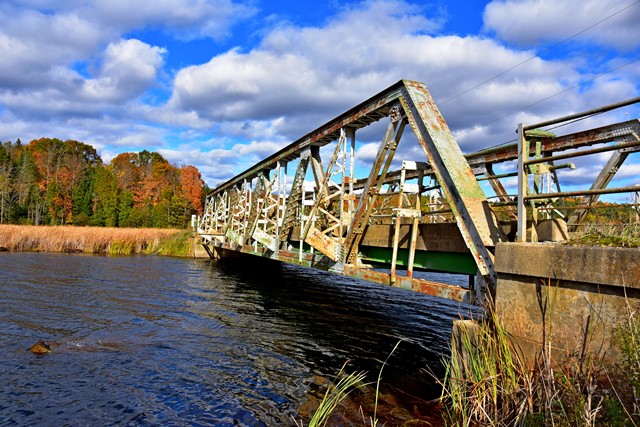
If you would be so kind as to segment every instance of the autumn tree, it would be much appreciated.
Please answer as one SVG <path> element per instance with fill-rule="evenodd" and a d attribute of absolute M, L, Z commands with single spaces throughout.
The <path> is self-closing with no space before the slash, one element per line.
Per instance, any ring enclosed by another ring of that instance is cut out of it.
<path fill-rule="evenodd" d="M 144 150 L 139 153 L 124 153 L 115 157 L 109 165 L 104 165 L 93 146 L 74 140 L 63 141 L 55 138 L 41 138 L 24 145 L 20 141 L 0 143 L 0 222 L 27 222 L 33 224 L 61 224 L 154 227 L 185 227 L 188 223 L 192 213 L 202 213 L 203 182 L 198 170 L 192 166 L 174 167 L 161 154 Z"/>
<path fill-rule="evenodd" d="M 180 171 L 182 184 L 182 191 L 186 199 L 189 201 L 190 207 L 196 214 L 201 215 L 202 213 L 202 195 L 204 182 L 199 171 L 194 166 L 189 165 L 181 167 Z"/>

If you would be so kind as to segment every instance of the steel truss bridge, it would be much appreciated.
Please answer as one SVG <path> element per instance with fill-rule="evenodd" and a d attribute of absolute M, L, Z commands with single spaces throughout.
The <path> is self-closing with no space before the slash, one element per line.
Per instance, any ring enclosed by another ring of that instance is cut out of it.
<path fill-rule="evenodd" d="M 530 126 L 519 125 L 517 142 L 464 155 L 423 83 L 403 80 L 349 110 L 212 190 L 208 196 L 203 216 L 197 219 L 196 226 L 204 247 L 212 258 L 242 253 L 320 269 L 463 302 L 475 303 L 495 289 L 494 252 L 496 243 L 511 240 L 536 240 L 536 225 L 547 217 L 564 218 L 570 229 L 579 225 L 601 194 L 640 191 L 640 186 L 607 188 L 615 174 L 630 154 L 640 150 L 640 120 L 634 120 L 560 136 L 538 129 L 638 102 L 638 98 L 598 109 Z M 611 152 L 610 158 L 589 189 L 561 192 L 557 170 L 575 165 L 557 164 L 558 160 L 605 152 Z M 382 133 L 376 154 L 364 176 L 356 176 L 356 140 L 356 133 L 369 126 Z M 469 284 L 464 287 L 414 277 L 417 270 L 436 271 L 469 275 Z M 508 195 L 502 180 L 517 178 L 518 194 Z M 393 158 L 397 152 L 424 153 L 417 158 L 398 161 Z M 495 173 L 494 166 L 503 163 L 513 170 L 502 174 Z M 569 209 L 565 202 L 567 197 L 578 197 L 580 202 Z M 480 184 L 485 180 L 495 194 L 488 197 Z"/>

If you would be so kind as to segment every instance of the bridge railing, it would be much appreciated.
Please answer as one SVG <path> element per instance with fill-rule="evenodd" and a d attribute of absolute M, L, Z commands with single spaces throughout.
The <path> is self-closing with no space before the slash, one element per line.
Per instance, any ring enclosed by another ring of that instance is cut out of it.
<path fill-rule="evenodd" d="M 541 128 L 569 122 L 640 102 L 640 98 L 634 98 L 626 101 L 528 126 L 518 124 L 518 162 L 517 173 L 518 179 L 517 210 L 517 240 L 522 242 L 538 240 L 537 231 L 540 220 L 562 219 L 560 234 L 575 230 L 582 222 L 601 195 L 640 192 L 640 184 L 607 188 L 630 154 L 640 152 L 640 121 L 633 120 L 559 137 Z M 555 162 L 611 152 L 610 157 L 589 188 L 563 192 L 557 171 L 564 168 L 576 169 L 574 163 L 559 164 Z M 579 203 L 569 207 L 565 202 L 567 198 L 580 198 Z"/>

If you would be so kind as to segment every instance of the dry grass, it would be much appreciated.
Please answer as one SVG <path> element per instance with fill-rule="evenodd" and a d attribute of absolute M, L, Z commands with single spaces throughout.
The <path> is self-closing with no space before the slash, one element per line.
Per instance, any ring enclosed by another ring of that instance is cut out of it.
<path fill-rule="evenodd" d="M 0 225 L 0 246 L 1 250 L 19 251 L 74 252 L 101 254 L 126 255 L 141 253 L 152 253 L 157 249 L 163 240 L 184 232 L 184 230 L 168 229 L 109 228 L 101 227 L 44 226 L 8 225 Z"/>
<path fill-rule="evenodd" d="M 583 345 L 555 368 L 551 362 L 551 337 L 546 337 L 544 348 L 532 364 L 527 359 L 489 305 L 486 316 L 472 328 L 461 327 L 457 344 L 452 346 L 451 359 L 443 361 L 447 370 L 442 393 L 443 414 L 447 425 L 466 426 L 567 426 L 639 426 L 640 419 L 640 321 L 629 308 L 628 317 L 619 329 L 623 362 L 620 366 L 605 366 L 599 353 L 590 348 L 591 335 L 585 331 Z M 618 389 L 613 383 L 612 378 L 624 386 Z"/>

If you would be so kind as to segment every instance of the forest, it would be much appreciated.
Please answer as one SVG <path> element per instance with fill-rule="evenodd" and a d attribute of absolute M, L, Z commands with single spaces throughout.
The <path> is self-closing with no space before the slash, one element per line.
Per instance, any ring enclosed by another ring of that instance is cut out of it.
<path fill-rule="evenodd" d="M 0 143 L 0 223 L 44 225 L 61 225 L 125 227 L 184 228 L 189 222 L 192 214 L 202 214 L 203 199 L 206 187 L 198 170 L 193 166 L 174 166 L 158 153 L 145 150 L 138 153 L 123 153 L 113 158 L 109 164 L 105 164 L 93 146 L 73 140 L 64 141 L 54 138 L 42 138 L 23 145 L 21 141 Z"/>

